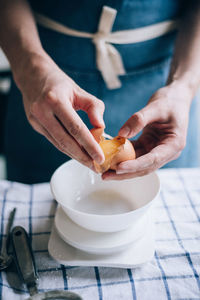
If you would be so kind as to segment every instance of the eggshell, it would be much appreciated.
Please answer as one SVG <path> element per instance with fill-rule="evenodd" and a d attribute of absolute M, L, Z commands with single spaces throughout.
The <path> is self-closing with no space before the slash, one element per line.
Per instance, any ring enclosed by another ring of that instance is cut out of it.
<path fill-rule="evenodd" d="M 134 147 L 130 141 L 123 137 L 118 137 L 118 136 L 110 140 L 105 140 L 103 136 L 102 136 L 104 129 L 102 128 L 93 128 L 91 131 L 96 141 L 98 142 L 102 149 L 104 153 L 105 159 L 104 163 L 100 165 L 98 164 L 94 161 L 94 165 L 97 172 L 99 173 L 103 173 L 110 169 L 116 170 L 118 164 L 121 162 L 134 159 L 136 158 Z"/>
<path fill-rule="evenodd" d="M 94 137 L 97 142 L 97 143 L 101 143 L 99 142 L 103 139 L 104 141 L 103 135 L 102 137 L 104 130 L 104 128 L 102 127 L 100 128 L 92 128 L 90 131 Z"/>
<path fill-rule="evenodd" d="M 118 153 L 113 157 L 112 162 L 110 168 L 111 169 L 116 170 L 118 164 L 125 161 L 130 160 L 134 160 L 136 158 L 136 154 L 132 143 L 127 139 L 126 138 L 125 144 L 123 144 Z"/>
<path fill-rule="evenodd" d="M 105 159 L 104 163 L 100 165 L 95 162 L 94 161 L 95 168 L 99 173 L 103 173 L 109 169 L 110 169 L 112 163 L 115 156 L 116 155 L 118 154 L 121 148 L 125 142 L 125 138 L 115 137 L 114 139 L 110 140 L 101 140 L 101 142 L 99 144 L 102 149 L 104 153 Z"/>

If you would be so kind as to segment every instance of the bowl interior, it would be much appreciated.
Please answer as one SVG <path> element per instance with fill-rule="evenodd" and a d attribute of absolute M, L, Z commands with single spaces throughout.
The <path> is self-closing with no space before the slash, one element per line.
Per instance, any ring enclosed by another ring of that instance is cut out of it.
<path fill-rule="evenodd" d="M 143 207 L 152 201 L 156 196 L 158 194 L 160 185 L 158 177 L 155 173 L 133 179 L 120 181 L 103 181 L 100 175 L 96 174 L 87 168 L 72 159 L 58 168 L 53 175 L 51 181 L 51 188 L 55 198 L 64 208 L 69 209 L 88 214 L 103 215 L 114 215 L 127 213 Z"/>

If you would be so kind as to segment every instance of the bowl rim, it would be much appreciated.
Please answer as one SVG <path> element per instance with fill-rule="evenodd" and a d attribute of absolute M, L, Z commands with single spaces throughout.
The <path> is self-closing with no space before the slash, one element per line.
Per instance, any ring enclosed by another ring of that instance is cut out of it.
<path fill-rule="evenodd" d="M 79 162 L 73 159 L 70 159 L 70 160 L 64 163 L 57 168 L 52 175 L 50 181 L 50 187 L 52 194 L 54 198 L 58 203 L 60 205 L 65 209 L 66 209 L 74 213 L 77 213 L 86 217 L 88 216 L 92 216 L 105 219 L 113 217 L 118 218 L 118 217 L 127 216 L 137 212 L 139 212 L 152 205 L 152 204 L 156 199 L 158 196 L 160 192 L 161 186 L 160 180 L 158 175 L 155 171 L 143 176 L 152 175 L 153 175 L 156 181 L 157 181 L 158 187 L 157 191 L 153 199 L 151 200 L 146 204 L 139 208 L 123 213 L 105 215 L 90 213 L 85 212 L 72 208 L 71 206 L 65 205 L 58 201 L 53 186 L 54 179 L 57 173 L 68 164 L 73 164 L 74 162 L 78 163 L 82 166 Z M 131 179 L 127 179 L 130 180 L 135 179 L 133 178 Z"/>

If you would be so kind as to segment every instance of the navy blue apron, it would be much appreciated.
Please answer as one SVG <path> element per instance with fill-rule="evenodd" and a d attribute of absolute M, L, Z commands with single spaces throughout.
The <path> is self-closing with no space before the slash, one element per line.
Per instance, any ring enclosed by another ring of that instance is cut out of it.
<path fill-rule="evenodd" d="M 73 80 L 85 90 L 103 100 L 105 104 L 105 116 L 106 132 L 111 135 L 116 135 L 119 129 L 132 114 L 145 106 L 153 93 L 161 87 L 165 85 L 168 74 L 176 33 L 172 32 L 156 39 L 135 44 L 115 45 L 122 57 L 127 74 L 120 77 L 123 86 L 119 89 L 108 90 L 96 66 L 95 53 L 95 48 L 90 39 L 79 38 L 65 35 L 38 25 L 39 34 L 43 47 L 63 71 L 67 73 Z M 81 31 L 96 33 L 102 8 L 105 4 L 118 10 L 113 30 L 133 29 L 180 17 L 182 10 L 182 1 L 145 0 L 141 1 L 135 0 L 112 0 L 108 1 L 98 0 L 76 0 L 72 1 L 60 0 L 45 0 L 41 1 L 31 0 L 33 10 L 69 27 Z M 60 152 L 43 137 L 33 130 L 27 121 L 23 108 L 22 97 L 13 81 L 9 99 L 6 126 L 5 151 L 6 149 L 8 179 L 29 183 L 48 181 L 56 168 L 70 158 Z M 199 165 L 199 159 L 197 135 L 197 118 L 196 99 L 191 107 L 187 144 L 180 157 L 175 161 L 168 163 L 166 167 L 193 167 Z M 79 113 L 86 124 L 91 127 L 85 113 Z"/>

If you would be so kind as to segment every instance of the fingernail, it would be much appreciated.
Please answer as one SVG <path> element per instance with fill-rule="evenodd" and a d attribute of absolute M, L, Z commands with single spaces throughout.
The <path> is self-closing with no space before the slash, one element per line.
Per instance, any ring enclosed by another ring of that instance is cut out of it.
<path fill-rule="evenodd" d="M 104 127 L 105 129 L 105 123 L 103 119 L 99 118 L 99 121 L 103 128 Z"/>
<path fill-rule="evenodd" d="M 105 127 L 105 123 L 102 116 L 98 114 L 96 114 L 96 118 L 99 123 L 102 127 Z"/>
<path fill-rule="evenodd" d="M 99 164 L 101 164 L 105 161 L 104 160 L 101 156 L 95 154 L 93 157 L 93 158 L 95 161 L 96 162 Z"/>
<path fill-rule="evenodd" d="M 127 171 L 125 170 L 116 170 L 116 173 L 117 175 L 127 173 Z"/>
<path fill-rule="evenodd" d="M 130 133 L 130 128 L 127 126 L 123 127 L 121 130 L 120 128 L 119 134 L 120 136 L 127 137 Z"/>

